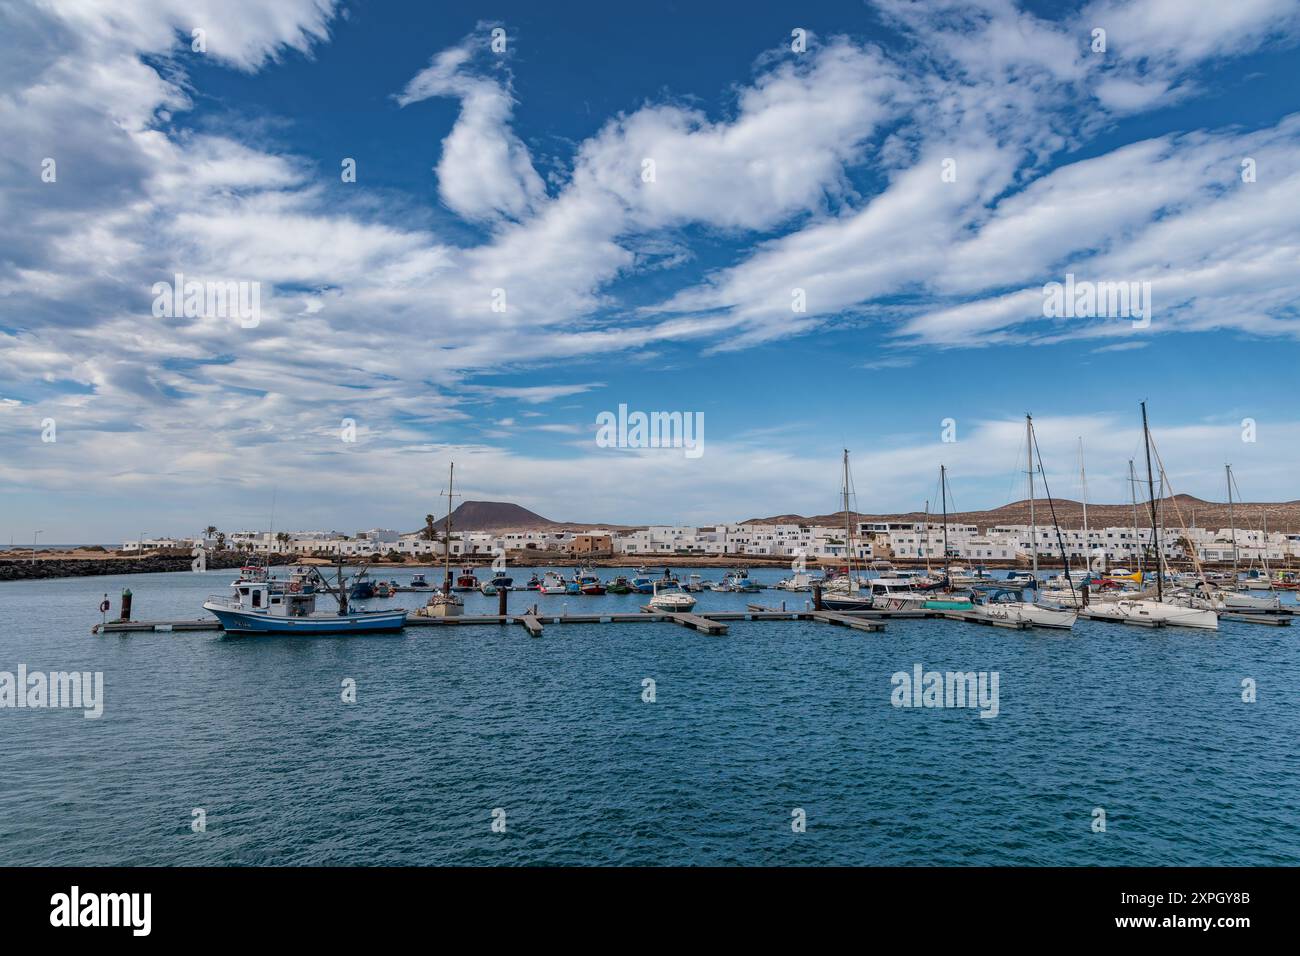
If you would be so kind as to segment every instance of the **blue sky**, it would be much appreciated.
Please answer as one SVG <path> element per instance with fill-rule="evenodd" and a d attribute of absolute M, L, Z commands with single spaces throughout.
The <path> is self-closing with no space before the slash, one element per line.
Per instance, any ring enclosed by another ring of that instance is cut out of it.
<path fill-rule="evenodd" d="M 53 2 L 0 13 L 0 441 L 0 537 L 74 541 L 266 524 L 273 494 L 280 527 L 413 527 L 433 508 L 451 458 L 468 497 L 514 500 L 556 519 L 689 523 L 835 509 L 839 448 L 852 448 L 862 510 L 919 508 L 947 463 L 959 507 L 987 507 L 1021 495 L 1022 414 L 1033 411 L 1056 493 L 1077 497 L 1078 439 L 1083 439 L 1093 500 L 1125 500 L 1127 459 L 1139 450 L 1138 401 L 1146 399 L 1175 490 L 1221 498 L 1222 463 L 1233 462 L 1247 498 L 1292 500 L 1300 428 L 1293 397 L 1299 323 L 1300 8 L 1284 0 L 1244 0 L 1212 13 L 1161 0 L 1013 4 L 1007 0 L 676 6 L 621 12 L 596 4 L 465 6 L 313 0 L 102 3 Z M 598 447 L 595 416 L 619 407 L 704 414 L 705 453 Z M 154 317 L 151 287 L 178 272 L 199 280 L 260 282 L 262 315 L 253 329 L 224 316 Z M 1069 273 L 1090 281 L 1152 283 L 1150 327 L 1113 317 L 1044 319 L 1041 288 Z M 342 159 L 356 160 L 356 182 L 341 181 Z M 943 419 L 955 420 L 956 442 L 940 441 Z M 343 419 L 356 421 L 356 441 L 341 441 Z M 505 290 L 507 310 L 491 311 L 493 289 Z M 807 30 L 806 49 L 792 50 L 793 29 Z"/>

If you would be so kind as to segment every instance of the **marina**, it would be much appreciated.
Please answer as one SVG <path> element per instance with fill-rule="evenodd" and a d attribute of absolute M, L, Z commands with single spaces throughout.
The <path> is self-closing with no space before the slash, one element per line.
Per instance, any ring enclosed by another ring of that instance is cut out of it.
<path fill-rule="evenodd" d="M 717 833 L 714 813 L 684 808 L 694 860 L 756 864 L 782 847 L 781 826 L 764 828 L 774 802 L 802 806 L 807 789 L 823 795 L 811 819 L 869 798 L 875 812 L 943 833 L 957 821 L 972 837 L 966 844 L 906 842 L 907 862 L 1156 863 L 1196 856 L 1214 861 L 1283 860 L 1300 851 L 1300 842 L 1271 821 L 1287 819 L 1295 802 L 1268 780 L 1284 769 L 1294 713 L 1277 699 L 1300 660 L 1293 629 L 1222 615 L 1219 630 L 1125 627 L 1081 617 L 1072 630 L 978 626 L 957 612 L 876 610 L 832 617 L 812 609 L 813 595 L 776 588 L 789 569 L 750 569 L 761 594 L 702 590 L 691 613 L 727 631 L 711 635 L 669 615 L 642 612 L 647 594 L 540 595 L 518 574 L 503 617 L 496 615 L 501 597 L 466 592 L 463 616 L 415 621 L 394 634 L 241 637 L 197 620 L 204 597 L 239 576 L 236 570 L 0 583 L 10 625 L 0 638 L 10 658 L 53 669 L 61 661 L 105 674 L 104 717 L 17 721 L 9 727 L 24 753 L 73 752 L 45 765 L 50 789 L 77 778 L 76 761 L 101 753 L 103 786 L 93 800 L 66 810 L 33 796 L 0 795 L 0 832 L 13 862 L 43 858 L 30 828 L 55 819 L 79 835 L 74 862 L 124 858 L 141 863 L 472 862 L 493 851 L 474 834 L 481 805 L 505 805 L 520 825 L 543 829 L 547 840 L 517 848 L 516 861 L 554 864 L 571 847 L 601 861 L 650 864 L 666 851 L 655 830 L 628 839 L 625 819 L 651 819 L 642 808 L 672 803 L 680 780 L 735 809 L 745 840 Z M 1009 785 L 1026 774 L 1049 774 L 1082 793 L 1110 779 L 1105 799 L 1151 827 L 1125 826 L 1123 841 L 1091 842 L 1087 825 L 1062 829 L 1058 801 L 1034 807 L 1014 823 L 959 796 Z M 894 711 L 888 703 L 889 677 L 919 661 L 1000 671 L 1003 709 L 996 721 L 966 720 L 955 712 Z M 882 826 L 853 813 L 838 831 L 810 828 L 806 853 L 817 861 L 903 863 L 905 858 L 873 835 Z M 176 792 L 209 809 L 214 828 L 249 840 L 177 841 L 168 827 Z M 1182 827 L 1159 808 L 1218 800 L 1232 839 L 1207 843 L 1203 828 Z M 600 793 L 614 817 L 586 816 L 568 826 L 561 800 L 595 800 Z M 1186 767 L 1214 761 L 1198 744 L 1208 734 L 1238 757 L 1190 779 Z M 416 611 L 429 594 L 399 591 L 363 606 Z M 309 826 L 276 811 L 295 792 L 316 806 Z M 356 830 L 357 800 L 393 806 L 375 825 Z M 267 754 L 272 741 L 307 762 L 286 777 Z M 89 615 L 107 590 L 113 601 L 105 632 L 91 637 Z M 363 781 L 325 782 L 339 764 L 368 767 Z M 1259 682 L 1260 703 L 1241 703 L 1241 678 Z M 132 622 L 114 622 L 126 588 L 133 592 Z M 339 683 L 356 680 L 358 704 L 339 702 Z M 790 797 L 764 770 L 770 760 L 776 773 L 792 773 Z M 657 681 L 657 705 L 638 701 L 645 678 Z M 719 580 L 718 569 L 682 569 L 677 576 Z M 444 815 L 430 846 L 427 806 Z M 1160 804 L 1144 803 L 1147 786 L 1160 788 Z M 403 585 L 419 571 L 384 573 Z M 636 576 L 633 567 L 603 572 L 602 577 Z M 568 566 L 547 569 L 568 581 L 577 568 Z M 289 581 L 292 565 L 269 569 Z M 408 782 L 427 780 L 414 800 Z M 761 744 L 762 765 L 746 759 Z"/>

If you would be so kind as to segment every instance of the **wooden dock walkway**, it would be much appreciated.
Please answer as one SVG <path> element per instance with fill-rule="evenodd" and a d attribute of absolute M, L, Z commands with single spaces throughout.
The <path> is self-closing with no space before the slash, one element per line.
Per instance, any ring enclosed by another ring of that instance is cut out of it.
<path fill-rule="evenodd" d="M 810 621 L 867 632 L 881 631 L 888 620 L 943 619 L 1018 630 L 1028 629 L 1034 626 L 1024 622 L 1000 621 L 974 616 L 962 611 L 922 610 L 878 610 L 844 611 L 816 610 L 809 608 L 789 609 L 750 604 L 745 609 L 692 612 L 668 612 L 646 607 L 639 612 L 621 612 L 565 614 L 547 612 L 540 606 L 525 608 L 516 613 L 436 617 L 408 614 L 406 628 L 416 628 L 484 625 L 521 626 L 531 637 L 541 637 L 547 624 L 672 623 L 711 635 L 726 635 L 729 621 Z M 93 627 L 92 634 L 221 631 L 223 626 L 215 618 L 169 621 L 129 621 L 111 620 Z M 1222 613 L 1218 616 L 1224 621 L 1275 626 L 1290 626 L 1295 614 L 1284 613 Z M 1165 627 L 1166 621 L 1146 619 L 1118 619 L 1094 615 L 1086 608 L 1080 608 L 1078 616 L 1088 620 L 1145 627 Z"/>
<path fill-rule="evenodd" d="M 933 613 L 873 611 L 838 612 L 802 610 L 753 609 L 694 613 L 651 610 L 647 611 L 597 614 L 552 614 L 536 608 L 529 608 L 519 613 L 433 617 L 409 614 L 405 626 L 409 628 L 438 628 L 483 625 L 521 625 L 531 637 L 542 636 L 546 624 L 672 623 L 712 635 L 728 634 L 728 621 L 814 621 L 872 632 L 883 630 L 882 620 L 892 617 L 934 617 Z M 94 634 L 187 631 L 222 631 L 221 623 L 214 618 L 182 621 L 110 621 L 92 628 Z"/>

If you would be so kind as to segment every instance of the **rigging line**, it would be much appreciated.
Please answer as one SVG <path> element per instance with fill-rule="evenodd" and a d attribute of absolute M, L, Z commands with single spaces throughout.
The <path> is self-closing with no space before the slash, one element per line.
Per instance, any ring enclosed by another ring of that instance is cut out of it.
<path fill-rule="evenodd" d="M 1046 494 L 1064 566 L 1065 575 L 1071 591 L 1072 601 L 1077 600 L 1073 584 L 1069 559 L 1054 508 L 1054 501 L 1051 495 L 1041 457 L 1041 449 L 1035 433 L 1033 432 L 1033 443 L 1038 461 L 1038 469 L 1042 476 L 1045 495 Z M 1036 535 L 1036 528 L 1030 532 Z"/>
<path fill-rule="evenodd" d="M 1183 540 L 1190 546 L 1190 557 L 1196 571 L 1202 583 L 1208 583 L 1205 572 L 1196 553 L 1196 548 L 1189 535 L 1187 526 L 1183 518 L 1180 505 L 1174 492 L 1154 438 L 1152 437 L 1150 441 L 1151 448 L 1155 456 L 1158 467 L 1160 471 L 1162 483 L 1173 506 L 1183 532 Z"/>

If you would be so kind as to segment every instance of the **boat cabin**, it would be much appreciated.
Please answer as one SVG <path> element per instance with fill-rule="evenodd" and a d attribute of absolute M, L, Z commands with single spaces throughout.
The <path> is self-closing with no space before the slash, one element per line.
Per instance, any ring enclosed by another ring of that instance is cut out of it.
<path fill-rule="evenodd" d="M 235 595 L 234 601 L 242 611 L 263 611 L 264 613 L 295 617 L 308 616 L 315 608 L 315 594 L 309 593 L 283 592 L 272 587 L 270 581 L 241 581 L 234 587 Z"/>

